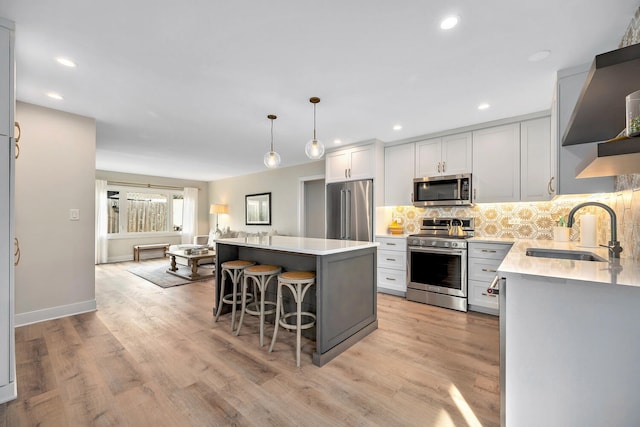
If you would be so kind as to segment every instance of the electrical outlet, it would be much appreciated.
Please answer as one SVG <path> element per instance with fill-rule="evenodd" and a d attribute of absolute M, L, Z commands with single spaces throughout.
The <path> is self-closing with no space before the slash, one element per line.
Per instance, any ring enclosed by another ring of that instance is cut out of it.
<path fill-rule="evenodd" d="M 73 221 L 77 221 L 81 218 L 80 217 L 79 209 L 70 209 L 69 214 L 69 220 Z"/>

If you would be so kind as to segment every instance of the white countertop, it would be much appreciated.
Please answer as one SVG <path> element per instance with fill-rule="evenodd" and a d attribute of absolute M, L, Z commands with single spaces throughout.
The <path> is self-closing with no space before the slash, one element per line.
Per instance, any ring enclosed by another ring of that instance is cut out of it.
<path fill-rule="evenodd" d="M 582 247 L 576 242 L 558 242 L 550 240 L 539 240 L 521 239 L 516 241 L 498 269 L 499 273 L 506 274 L 510 273 L 547 278 L 565 279 L 614 285 L 622 285 L 640 287 L 640 264 L 632 259 L 621 258 L 618 265 L 607 262 L 581 261 L 526 256 L 527 248 L 543 248 L 592 252 L 608 260 L 608 249 L 600 247 Z"/>
<path fill-rule="evenodd" d="M 342 240 L 314 238 L 310 238 L 283 236 L 261 236 L 259 237 L 250 237 L 217 239 L 218 243 L 255 248 L 283 251 L 313 255 L 327 255 L 380 246 L 377 242 Z"/>

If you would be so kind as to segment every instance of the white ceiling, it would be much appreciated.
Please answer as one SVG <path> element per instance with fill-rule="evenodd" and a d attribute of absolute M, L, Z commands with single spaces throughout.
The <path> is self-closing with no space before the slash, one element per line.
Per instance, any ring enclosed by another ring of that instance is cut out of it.
<path fill-rule="evenodd" d="M 121 0 L 99 1 L 73 0 L 1 0 L 0 15 L 16 22 L 17 100 L 97 118 L 97 169 L 207 181 L 266 170 L 261 160 L 270 147 L 270 113 L 279 116 L 274 123 L 275 150 L 281 154 L 283 167 L 307 162 L 303 147 L 313 134 L 313 109 L 309 97 L 321 97 L 317 110 L 318 137 L 330 148 L 337 137 L 345 144 L 375 138 L 388 142 L 438 131 L 549 109 L 556 70 L 592 61 L 594 55 L 615 49 L 639 4 L 637 0 L 483 0 L 434 1 L 326 0 L 221 1 L 217 0 Z M 439 20 L 452 12 L 460 17 L 460 25 L 446 33 L 439 28 Z M 53 59 L 61 55 L 77 61 L 76 69 L 61 67 Z M 544 49 L 552 52 L 544 61 L 530 62 L 527 57 Z M 54 90 L 65 98 L 56 102 L 45 95 Z M 476 107 L 484 101 L 492 107 L 482 112 Z M 396 123 L 404 126 L 400 132 L 391 129 Z"/>

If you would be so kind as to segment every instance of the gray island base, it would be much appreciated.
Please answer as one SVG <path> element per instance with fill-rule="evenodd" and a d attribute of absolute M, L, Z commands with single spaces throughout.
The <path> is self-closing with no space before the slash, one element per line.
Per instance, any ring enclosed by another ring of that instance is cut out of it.
<path fill-rule="evenodd" d="M 243 238 L 223 239 L 216 241 L 216 305 L 213 309 L 214 314 L 220 299 L 221 264 L 230 260 L 242 259 L 254 261 L 260 264 L 280 265 L 284 271 L 316 271 L 315 292 L 310 291 L 305 299 L 303 310 L 315 312 L 317 316 L 315 330 L 316 349 L 313 355 L 313 364 L 317 366 L 324 365 L 377 328 L 376 259 L 377 243 L 279 236 L 264 236 Z M 223 306 L 223 312 L 231 311 L 228 306 Z M 275 285 L 269 289 L 275 297 Z"/>

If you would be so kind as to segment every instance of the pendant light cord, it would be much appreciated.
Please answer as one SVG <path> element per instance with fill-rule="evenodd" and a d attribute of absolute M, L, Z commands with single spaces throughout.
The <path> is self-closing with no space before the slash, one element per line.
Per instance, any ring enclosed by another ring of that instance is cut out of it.
<path fill-rule="evenodd" d="M 315 141 L 317 140 L 316 133 L 316 103 L 313 104 L 314 110 L 314 125 L 313 136 L 313 140 Z"/>
<path fill-rule="evenodd" d="M 273 120 L 275 119 L 270 119 L 271 121 L 271 150 L 269 150 L 273 153 L 274 152 L 273 145 Z"/>

